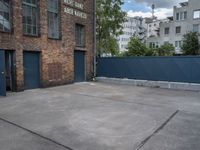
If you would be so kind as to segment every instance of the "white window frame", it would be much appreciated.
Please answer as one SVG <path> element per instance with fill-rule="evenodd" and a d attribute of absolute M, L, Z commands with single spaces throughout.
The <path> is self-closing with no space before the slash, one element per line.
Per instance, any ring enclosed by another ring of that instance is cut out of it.
<path fill-rule="evenodd" d="M 200 10 L 194 10 L 193 15 L 193 19 L 200 19 Z"/>

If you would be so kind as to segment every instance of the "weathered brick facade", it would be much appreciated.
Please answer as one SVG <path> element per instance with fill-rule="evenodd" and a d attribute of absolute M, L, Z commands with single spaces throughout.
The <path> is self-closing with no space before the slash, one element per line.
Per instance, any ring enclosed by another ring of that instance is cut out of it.
<path fill-rule="evenodd" d="M 87 19 L 83 18 L 72 15 L 64 12 L 65 7 L 73 8 L 74 10 L 79 9 L 72 6 L 67 6 L 64 0 L 60 0 L 61 4 L 61 20 L 61 39 L 57 40 L 49 39 L 48 36 L 48 30 L 47 7 L 47 0 L 39 0 L 39 36 L 35 37 L 27 36 L 23 35 L 22 14 L 22 0 L 12 0 L 12 32 L 8 33 L 0 32 L 0 49 L 7 50 L 14 50 L 15 54 L 16 72 L 16 88 L 18 92 L 24 89 L 24 81 L 23 58 L 23 51 L 39 51 L 41 56 L 40 60 L 41 65 L 40 76 L 41 87 L 45 87 L 65 84 L 73 82 L 74 74 L 74 50 L 78 50 L 85 51 L 85 56 L 86 64 L 85 62 L 86 72 L 86 76 L 87 80 L 91 79 L 93 72 L 93 0 L 74 0 L 77 2 L 83 3 L 84 7 L 83 12 L 87 14 Z M 85 26 L 86 36 L 86 43 L 84 48 L 80 48 L 75 46 L 75 26 L 76 22 Z"/>

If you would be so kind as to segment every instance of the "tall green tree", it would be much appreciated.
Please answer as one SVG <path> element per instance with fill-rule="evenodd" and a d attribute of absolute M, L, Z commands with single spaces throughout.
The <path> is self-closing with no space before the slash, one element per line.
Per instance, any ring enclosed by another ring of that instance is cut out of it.
<path fill-rule="evenodd" d="M 184 55 L 199 55 L 200 53 L 200 46 L 198 37 L 198 33 L 194 32 L 190 32 L 184 35 L 182 47 L 181 46 Z"/>
<path fill-rule="evenodd" d="M 157 49 L 158 51 L 158 55 L 161 56 L 173 56 L 175 53 L 175 47 L 172 45 L 174 44 L 166 43 L 162 45 Z"/>
<path fill-rule="evenodd" d="M 98 55 L 101 55 L 103 53 L 110 53 L 113 55 L 115 55 L 116 54 L 118 50 L 116 49 L 115 51 L 114 49 L 116 46 L 117 42 L 115 38 L 116 37 L 123 33 L 122 30 L 122 24 L 126 19 L 125 20 L 126 13 L 122 11 L 121 6 L 122 4 L 123 6 L 123 0 L 96 0 L 96 21 L 97 25 L 96 29 L 97 35 L 97 51 Z"/>
<path fill-rule="evenodd" d="M 145 56 L 147 51 L 148 51 L 148 49 L 145 44 L 140 41 L 138 37 L 131 37 L 130 42 L 128 44 L 127 50 L 128 48 L 128 50 L 125 55 L 128 56 Z"/>

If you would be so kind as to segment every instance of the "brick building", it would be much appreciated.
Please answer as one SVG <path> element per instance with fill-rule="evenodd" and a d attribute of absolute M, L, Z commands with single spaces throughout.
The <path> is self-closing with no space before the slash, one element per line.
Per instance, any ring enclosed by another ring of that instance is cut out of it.
<path fill-rule="evenodd" d="M 28 89 L 61 85 L 78 81 L 90 80 L 93 75 L 93 59 L 94 51 L 93 53 L 94 45 L 94 1 L 92 0 L 15 0 L 0 0 L 0 95 L 5 95 L 5 90 L 16 91 L 20 91 Z"/>

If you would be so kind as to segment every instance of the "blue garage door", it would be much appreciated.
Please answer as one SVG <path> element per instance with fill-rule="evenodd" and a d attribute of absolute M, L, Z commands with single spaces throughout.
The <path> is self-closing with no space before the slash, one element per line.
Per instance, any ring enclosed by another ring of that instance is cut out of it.
<path fill-rule="evenodd" d="M 74 54 L 74 82 L 81 82 L 85 81 L 85 52 L 79 51 L 75 51 Z"/>
<path fill-rule="evenodd" d="M 2 50 L 0 50 L 0 95 L 2 96 L 6 96 L 6 85 L 5 70 L 5 52 Z"/>
<path fill-rule="evenodd" d="M 24 85 L 25 89 L 30 89 L 39 88 L 40 86 L 40 54 L 37 52 L 24 52 L 24 57 L 23 55 L 24 60 L 23 65 L 24 63 Z"/>

